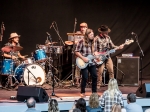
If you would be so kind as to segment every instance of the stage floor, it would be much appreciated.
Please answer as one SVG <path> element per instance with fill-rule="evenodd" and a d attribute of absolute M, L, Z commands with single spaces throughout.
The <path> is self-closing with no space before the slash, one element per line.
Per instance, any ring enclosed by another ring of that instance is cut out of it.
<path fill-rule="evenodd" d="M 68 87 L 62 88 L 58 87 L 60 88 L 55 87 L 54 90 L 55 95 L 57 95 L 59 97 L 80 97 L 80 88 L 72 87 Z M 16 96 L 17 94 L 17 90 L 11 90 L 11 91 L 4 89 L 0 89 L 0 102 L 18 102 L 14 100 L 10 100 L 11 95 L 12 96 Z M 131 92 L 134 93 L 135 93 L 138 88 L 138 86 L 119 86 L 119 88 L 122 92 L 123 94 L 127 94 Z M 101 95 L 107 88 L 107 84 L 105 87 L 101 87 L 101 88 L 97 90 L 99 95 Z M 91 88 L 87 87 L 86 90 L 86 96 L 90 96 L 91 92 Z M 52 94 L 53 90 L 52 88 L 48 90 L 46 90 L 46 91 L 49 96 Z"/>
<path fill-rule="evenodd" d="M 59 97 L 51 96 L 51 95 L 53 91 L 52 89 L 46 90 L 47 94 L 58 101 L 59 108 L 61 111 L 62 112 L 67 112 L 67 110 L 71 109 L 74 104 L 74 101 L 79 99 L 80 97 L 80 88 L 72 87 L 60 88 L 54 88 L 54 92 L 56 96 L 58 96 Z M 2 110 L 2 112 L 8 112 L 12 111 L 12 110 L 16 112 L 24 111 L 28 108 L 27 107 L 25 102 L 19 102 L 15 99 L 13 100 L 9 98 L 12 96 L 16 97 L 15 96 L 17 95 L 17 91 L 13 90 L 14 91 L 9 91 L 4 89 L 0 89 L 0 110 Z M 125 106 L 127 103 L 127 99 L 126 101 L 127 94 L 133 92 L 131 93 L 136 93 L 136 91 L 139 87 L 140 85 L 139 83 L 139 86 L 119 86 L 119 88 L 123 94 L 124 104 Z M 150 108 L 148 103 L 146 102 L 150 102 L 150 98 L 143 98 L 137 97 L 137 103 L 143 107 L 143 110 L 147 109 L 145 108 Z M 37 102 L 36 107 L 36 109 L 41 110 L 43 112 L 47 112 L 48 107 L 48 103 L 47 102 L 43 103 Z M 85 99 L 88 105 L 89 96 L 91 95 L 91 88 L 87 87 L 89 88 L 86 88 L 86 95 Z M 107 90 L 107 85 L 104 87 L 100 87 L 102 88 L 98 89 L 98 94 L 101 95 L 102 95 L 105 90 Z M 146 80 L 142 82 L 144 83 L 147 82 L 150 82 L 149 80 Z"/>

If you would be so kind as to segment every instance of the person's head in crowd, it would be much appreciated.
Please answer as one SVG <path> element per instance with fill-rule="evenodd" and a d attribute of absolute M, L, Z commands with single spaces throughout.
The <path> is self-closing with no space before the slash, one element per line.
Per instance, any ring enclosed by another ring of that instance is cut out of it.
<path fill-rule="evenodd" d="M 28 108 L 35 108 L 36 101 L 35 100 L 33 97 L 30 97 L 27 101 L 26 103 Z"/>
<path fill-rule="evenodd" d="M 85 99 L 81 98 L 79 98 L 76 103 L 76 108 L 77 108 L 81 110 L 81 112 L 86 112 L 86 103 Z"/>
<path fill-rule="evenodd" d="M 89 106 L 92 108 L 98 108 L 99 106 L 99 95 L 96 93 L 92 93 L 89 98 Z"/>
<path fill-rule="evenodd" d="M 127 96 L 127 100 L 128 104 L 131 103 L 137 102 L 136 101 L 136 97 L 133 93 L 129 93 Z"/>
<path fill-rule="evenodd" d="M 81 110 L 77 108 L 73 109 L 73 112 L 81 112 Z"/>
<path fill-rule="evenodd" d="M 121 105 L 120 105 L 116 103 L 112 106 L 112 108 L 111 112 L 121 112 Z"/>
<path fill-rule="evenodd" d="M 113 78 L 109 80 L 108 86 L 108 90 L 111 98 L 113 99 L 116 92 L 119 91 L 120 91 L 118 87 L 118 84 L 116 79 Z"/>
<path fill-rule="evenodd" d="M 53 99 L 52 98 L 49 102 L 48 107 L 48 112 L 59 112 L 58 104 L 57 100 Z"/>

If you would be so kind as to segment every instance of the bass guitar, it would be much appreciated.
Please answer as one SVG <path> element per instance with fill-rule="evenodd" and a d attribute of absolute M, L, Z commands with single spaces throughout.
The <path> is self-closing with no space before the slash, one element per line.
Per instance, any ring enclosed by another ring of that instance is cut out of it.
<path fill-rule="evenodd" d="M 98 52 L 98 56 L 99 58 L 98 59 L 94 59 L 94 61 L 98 66 L 103 64 L 109 57 L 108 58 L 109 54 L 115 53 L 115 51 L 120 47 L 116 47 L 116 48 L 110 50 L 106 52 Z M 128 45 L 134 42 L 134 40 L 132 39 L 128 40 L 130 39 L 126 39 L 125 43 L 121 44 L 124 46 L 124 45 Z"/>

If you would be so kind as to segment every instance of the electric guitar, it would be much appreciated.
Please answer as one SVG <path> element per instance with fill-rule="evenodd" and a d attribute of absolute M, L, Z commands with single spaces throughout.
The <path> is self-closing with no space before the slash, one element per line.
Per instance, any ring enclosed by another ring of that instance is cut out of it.
<path fill-rule="evenodd" d="M 92 61 L 95 57 L 92 55 L 88 55 L 87 57 L 89 61 L 88 62 L 84 62 L 81 58 L 77 57 L 76 60 L 76 65 L 81 69 L 83 69 L 87 67 L 89 65 L 87 64 L 92 64 L 93 62 Z"/>
<path fill-rule="evenodd" d="M 110 50 L 106 52 L 98 52 L 99 58 L 98 59 L 94 59 L 94 62 L 98 65 L 100 65 L 104 63 L 106 59 L 107 61 L 109 54 L 115 53 L 115 51 L 120 47 L 116 47 L 116 48 Z M 128 40 L 130 39 L 126 39 L 125 43 L 121 45 L 125 46 L 123 45 L 128 45 L 134 42 L 134 40 L 132 39 Z"/>

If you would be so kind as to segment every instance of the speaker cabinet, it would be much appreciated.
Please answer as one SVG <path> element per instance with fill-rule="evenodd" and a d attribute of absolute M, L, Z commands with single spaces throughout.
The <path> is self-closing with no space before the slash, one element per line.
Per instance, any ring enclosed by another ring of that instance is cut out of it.
<path fill-rule="evenodd" d="M 33 97 L 36 101 L 37 102 L 47 102 L 49 98 L 46 92 L 43 88 L 39 87 L 24 86 L 20 86 L 18 87 L 17 96 L 17 100 L 20 101 L 24 101 L 31 97 Z"/>
<path fill-rule="evenodd" d="M 150 97 L 150 83 L 145 83 L 143 84 L 138 88 L 136 92 L 136 96 L 141 97 Z"/>
<path fill-rule="evenodd" d="M 116 78 L 118 82 L 118 84 L 124 85 L 128 85 L 137 86 L 139 85 L 139 57 L 117 57 L 117 73 Z"/>

